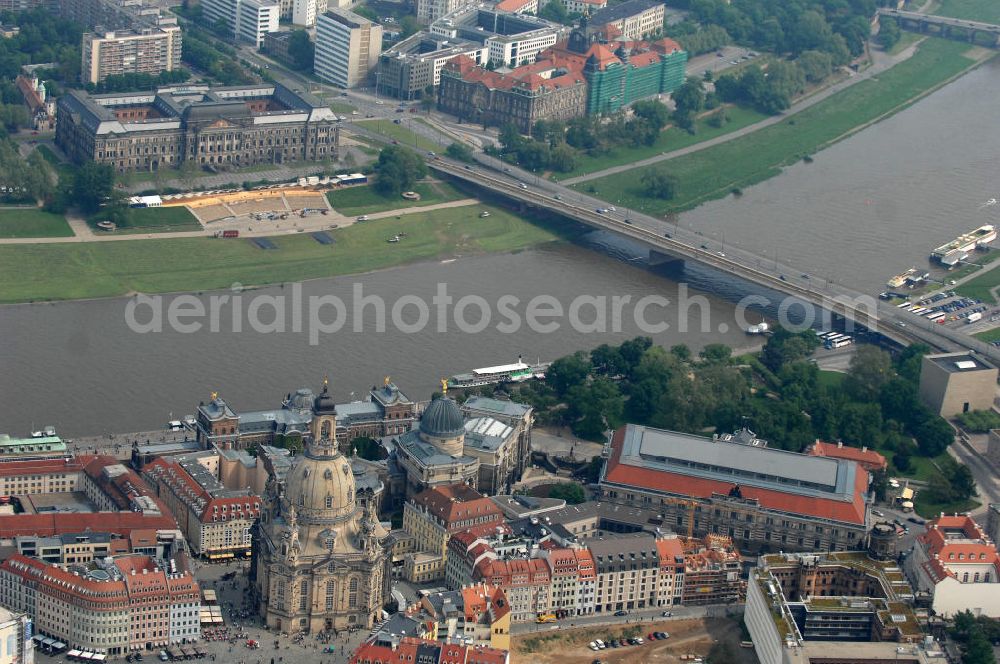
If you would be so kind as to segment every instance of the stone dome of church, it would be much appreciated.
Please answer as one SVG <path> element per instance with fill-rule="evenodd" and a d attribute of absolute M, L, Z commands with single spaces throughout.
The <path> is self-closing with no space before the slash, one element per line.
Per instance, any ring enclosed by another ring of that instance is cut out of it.
<path fill-rule="evenodd" d="M 298 521 L 303 524 L 332 522 L 348 518 L 356 513 L 356 489 L 354 476 L 349 459 L 338 453 L 331 456 L 313 455 L 308 452 L 298 458 L 286 478 L 286 499 L 289 505 L 295 508 Z"/>
<path fill-rule="evenodd" d="M 289 396 L 285 404 L 286 408 L 302 412 L 306 412 L 312 410 L 315 395 L 311 389 L 307 388 L 301 388 Z"/>
<path fill-rule="evenodd" d="M 435 438 L 450 438 L 462 435 L 464 431 L 464 417 L 455 401 L 447 397 L 442 397 L 432 401 L 425 410 L 420 421 L 420 432 L 427 436 Z"/>

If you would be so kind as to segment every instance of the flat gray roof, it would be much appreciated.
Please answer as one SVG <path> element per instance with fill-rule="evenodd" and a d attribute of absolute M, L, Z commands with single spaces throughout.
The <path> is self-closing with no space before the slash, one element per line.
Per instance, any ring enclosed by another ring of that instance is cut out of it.
<path fill-rule="evenodd" d="M 992 370 L 996 368 L 990 363 L 978 355 L 966 352 L 961 352 L 924 356 L 930 361 L 951 373 L 956 373 L 976 371 Z"/>

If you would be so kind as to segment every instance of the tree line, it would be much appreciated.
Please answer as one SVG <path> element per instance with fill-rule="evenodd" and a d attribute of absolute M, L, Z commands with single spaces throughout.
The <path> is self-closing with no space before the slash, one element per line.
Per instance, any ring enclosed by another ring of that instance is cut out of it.
<path fill-rule="evenodd" d="M 920 361 L 928 348 L 914 345 L 893 358 L 877 347 L 860 346 L 840 384 L 823 379 L 811 356 L 819 341 L 812 330 L 797 333 L 777 328 L 759 355 L 734 357 L 728 345 L 709 344 L 696 355 L 684 344 L 667 349 L 654 345 L 649 338 L 639 337 L 615 346 L 606 344 L 554 360 L 543 380 L 507 388 L 513 399 L 533 404 L 539 422 L 568 427 L 580 438 L 601 441 L 606 431 L 630 423 L 705 435 L 706 431 L 731 432 L 747 424 L 772 447 L 801 452 L 818 439 L 881 450 L 891 457 L 897 471 L 910 471 L 913 457 L 939 457 L 954 440 L 954 431 L 946 421 L 922 405 L 918 397 Z M 969 498 L 975 488 L 967 467 L 956 464 L 942 469 L 942 482 L 950 487 L 942 502 Z"/>

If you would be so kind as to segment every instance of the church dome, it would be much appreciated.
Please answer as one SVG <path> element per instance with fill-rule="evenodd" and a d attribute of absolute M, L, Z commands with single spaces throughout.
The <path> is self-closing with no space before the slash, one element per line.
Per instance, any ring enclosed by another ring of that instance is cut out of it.
<path fill-rule="evenodd" d="M 422 415 L 420 422 L 420 430 L 424 435 L 436 438 L 450 438 L 462 435 L 464 431 L 464 419 L 460 410 L 455 401 L 447 397 L 442 397 L 432 401 Z"/>
<path fill-rule="evenodd" d="M 306 524 L 340 520 L 352 516 L 356 511 L 356 490 L 355 481 L 350 462 L 347 458 L 340 454 L 325 457 L 311 455 L 307 453 L 298 458 L 287 476 L 285 495 L 289 505 L 295 508 L 299 522 Z"/>
<path fill-rule="evenodd" d="M 315 396 L 312 390 L 307 388 L 300 388 L 288 398 L 285 405 L 289 409 L 304 412 L 312 409 Z"/>

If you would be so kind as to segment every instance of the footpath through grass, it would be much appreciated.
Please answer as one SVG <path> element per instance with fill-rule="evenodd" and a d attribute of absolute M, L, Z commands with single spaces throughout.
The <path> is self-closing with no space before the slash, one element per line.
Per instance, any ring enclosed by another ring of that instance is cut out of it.
<path fill-rule="evenodd" d="M 422 182 L 414 185 L 413 190 L 422 197 L 419 201 L 407 200 L 398 195 L 392 196 L 383 196 L 375 191 L 371 186 L 352 187 L 330 191 L 326 195 L 331 206 L 345 216 L 352 216 L 420 206 L 431 205 L 462 199 L 465 195 L 445 182 Z"/>
<path fill-rule="evenodd" d="M 767 179 L 779 173 L 781 168 L 817 151 L 870 123 L 905 108 L 921 95 L 969 68 L 974 62 L 962 54 L 970 48 L 967 44 L 937 39 L 928 39 L 923 42 L 914 56 L 874 78 L 859 83 L 781 122 L 732 141 L 655 165 L 616 174 L 579 184 L 575 188 L 630 207 L 643 207 L 647 212 L 660 213 L 690 209 L 705 201 L 726 196 L 733 191 Z M 640 178 L 647 168 L 664 169 L 678 178 L 678 196 L 670 201 L 646 197 Z"/>
<path fill-rule="evenodd" d="M 988 303 L 995 303 L 997 300 L 992 293 L 992 290 L 1000 285 L 1000 267 L 996 267 L 985 272 L 977 277 L 955 287 L 955 291 L 961 295 L 979 300 Z"/>
<path fill-rule="evenodd" d="M 996 0 L 942 0 L 938 8 L 931 10 L 932 14 L 969 20 L 986 22 L 995 24 L 1000 23 L 1000 2 Z"/>
<path fill-rule="evenodd" d="M 515 250 L 553 241 L 564 231 L 557 225 L 542 227 L 523 220 L 505 210 L 489 207 L 491 215 L 483 220 L 478 215 L 485 206 L 469 205 L 365 223 L 330 232 L 337 242 L 323 246 L 306 233 L 271 238 L 278 249 L 262 251 L 247 239 L 228 240 L 208 238 L 148 239 L 127 241 L 0 246 L 0 303 L 105 297 L 135 292 L 187 292 L 226 288 L 237 282 L 252 286 L 360 273 L 419 261 L 462 255 Z M 408 235 L 399 243 L 386 243 L 388 236 L 403 232 Z"/>
<path fill-rule="evenodd" d="M 63 216 L 33 208 L 27 207 L 25 208 L 0 208 L 0 238 L 33 238 L 56 237 L 69 237 L 73 235 L 72 230 Z"/>
<path fill-rule="evenodd" d="M 672 127 L 663 131 L 653 145 L 637 147 L 620 147 L 607 154 L 592 157 L 582 153 L 578 158 L 576 168 L 566 173 L 556 173 L 551 176 L 552 180 L 559 181 L 652 157 L 662 153 L 674 151 L 736 131 L 769 117 L 755 110 L 738 107 L 725 107 L 730 120 L 724 126 L 717 128 L 709 126 L 705 117 L 700 118 L 696 124 L 697 131 L 693 135 L 679 128 Z"/>

